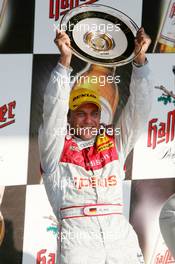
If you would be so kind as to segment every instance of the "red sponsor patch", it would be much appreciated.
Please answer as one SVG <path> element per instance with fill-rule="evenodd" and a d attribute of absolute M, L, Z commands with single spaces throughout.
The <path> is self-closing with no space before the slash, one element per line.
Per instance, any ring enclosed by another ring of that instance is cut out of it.
<path fill-rule="evenodd" d="M 100 152 L 98 151 L 99 145 L 95 145 L 88 148 L 85 148 L 81 150 L 79 150 L 77 144 L 73 139 L 69 140 L 65 139 L 65 142 L 64 147 L 60 161 L 61 162 L 71 163 L 75 165 L 81 166 L 87 170 L 95 170 L 103 168 L 105 165 L 115 160 L 118 160 L 118 156 L 115 144 L 114 139 L 113 137 L 108 138 L 109 141 L 108 144 L 110 143 L 110 147 L 105 147 L 103 151 L 101 148 Z"/>

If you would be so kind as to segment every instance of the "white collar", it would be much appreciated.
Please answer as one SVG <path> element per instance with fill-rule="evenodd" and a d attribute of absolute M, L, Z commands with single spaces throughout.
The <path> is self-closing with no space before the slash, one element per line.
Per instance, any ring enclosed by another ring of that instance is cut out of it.
<path fill-rule="evenodd" d="M 93 146 L 95 142 L 96 138 L 96 137 L 93 138 L 89 140 L 82 140 L 81 138 L 75 137 L 74 138 L 75 142 L 77 143 L 78 147 L 80 150 Z"/>

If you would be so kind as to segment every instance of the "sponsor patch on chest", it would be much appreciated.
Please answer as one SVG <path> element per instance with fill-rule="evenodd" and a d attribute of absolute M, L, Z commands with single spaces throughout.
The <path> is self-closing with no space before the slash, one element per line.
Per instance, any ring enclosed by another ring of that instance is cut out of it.
<path fill-rule="evenodd" d="M 98 138 L 98 139 L 95 145 L 90 146 L 86 148 L 80 148 L 79 144 L 78 144 L 73 140 L 66 140 L 60 161 L 60 162 L 69 163 L 79 166 L 80 166 L 89 171 L 90 170 L 97 170 L 103 168 L 109 163 L 115 160 L 118 160 L 118 156 L 114 142 L 110 139 L 106 137 L 102 137 L 104 138 Z"/>

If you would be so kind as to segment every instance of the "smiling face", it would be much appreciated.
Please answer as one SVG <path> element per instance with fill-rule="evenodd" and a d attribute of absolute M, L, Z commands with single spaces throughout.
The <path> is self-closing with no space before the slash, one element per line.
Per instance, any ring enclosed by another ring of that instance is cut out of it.
<path fill-rule="evenodd" d="M 101 112 L 97 105 L 96 105 L 92 103 L 86 103 L 82 105 L 77 109 L 73 111 L 70 111 L 70 116 L 69 114 L 68 120 L 70 124 L 71 128 L 74 128 L 76 132 L 74 134 L 83 140 L 87 140 L 91 139 L 96 135 L 95 132 L 99 129 L 100 125 L 100 118 Z"/>

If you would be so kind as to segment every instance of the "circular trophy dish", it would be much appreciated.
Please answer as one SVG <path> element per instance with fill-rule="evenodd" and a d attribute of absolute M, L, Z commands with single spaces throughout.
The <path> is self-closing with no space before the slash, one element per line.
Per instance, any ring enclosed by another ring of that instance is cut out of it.
<path fill-rule="evenodd" d="M 73 9 L 67 12 L 62 19 L 60 24 L 60 28 L 66 32 L 70 38 L 71 42 L 71 47 L 74 54 L 78 57 L 86 61 L 94 64 L 98 64 L 111 67 L 112 66 L 117 66 L 126 64 L 130 62 L 138 55 L 134 53 L 135 44 L 134 40 L 137 32 L 138 31 L 138 27 L 132 19 L 125 14 L 118 10 L 107 6 L 95 4 L 88 5 L 86 4 Z"/>

